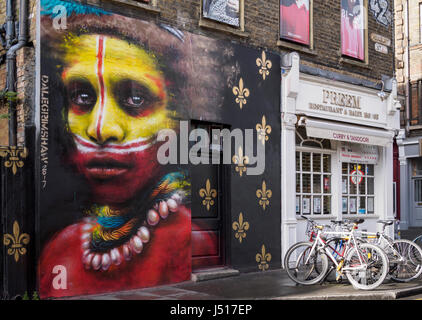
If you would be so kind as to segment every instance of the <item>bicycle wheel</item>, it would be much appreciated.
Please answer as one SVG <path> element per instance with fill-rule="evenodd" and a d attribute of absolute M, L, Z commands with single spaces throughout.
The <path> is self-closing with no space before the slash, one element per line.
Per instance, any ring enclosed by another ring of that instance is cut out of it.
<path fill-rule="evenodd" d="M 315 284 L 322 280 L 328 269 L 328 257 L 323 253 L 318 253 L 317 250 L 312 250 L 313 243 L 309 242 L 299 242 L 290 247 L 285 256 L 284 262 L 284 266 L 288 275 L 294 282 L 305 285 L 310 285 Z"/>
<path fill-rule="evenodd" d="M 347 278 L 354 288 L 364 290 L 372 290 L 382 284 L 388 272 L 388 261 L 385 252 L 380 247 L 367 243 L 361 243 L 358 247 L 354 247 L 347 253 L 343 270 L 344 270 Z"/>
<path fill-rule="evenodd" d="M 422 271 L 422 249 L 415 243 L 409 240 L 401 239 L 399 240 L 395 240 L 392 245 L 395 250 L 397 251 L 398 257 L 395 254 L 394 250 L 389 250 L 390 267 L 390 271 L 391 279 L 395 281 L 402 282 L 407 282 L 417 278 L 421 275 Z"/>
<path fill-rule="evenodd" d="M 420 247 L 422 248 L 422 235 L 421 235 L 417 237 L 412 241 L 415 243 Z"/>

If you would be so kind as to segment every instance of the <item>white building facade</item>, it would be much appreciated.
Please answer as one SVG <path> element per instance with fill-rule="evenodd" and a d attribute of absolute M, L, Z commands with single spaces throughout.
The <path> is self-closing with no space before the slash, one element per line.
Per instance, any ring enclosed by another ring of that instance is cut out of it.
<path fill-rule="evenodd" d="M 305 235 L 306 221 L 300 215 L 306 215 L 324 224 L 329 224 L 331 220 L 341 220 L 345 218 L 364 218 L 365 222 L 359 228 L 369 230 L 379 230 L 378 219 L 394 219 L 393 206 L 393 142 L 399 130 L 399 118 L 396 83 L 391 79 L 391 91 L 387 92 L 362 85 L 354 84 L 300 71 L 300 58 L 296 52 L 284 56 L 284 65 L 288 66 L 282 75 L 281 106 L 282 129 L 281 134 L 282 166 L 281 171 L 282 231 L 282 257 L 292 244 L 298 241 L 307 240 Z M 389 232 L 393 233 L 393 227 Z"/>

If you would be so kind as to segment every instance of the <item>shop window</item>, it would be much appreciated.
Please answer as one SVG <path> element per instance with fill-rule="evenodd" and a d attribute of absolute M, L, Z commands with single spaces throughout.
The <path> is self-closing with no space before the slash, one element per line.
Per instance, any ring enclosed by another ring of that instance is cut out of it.
<path fill-rule="evenodd" d="M 374 214 L 374 203 L 375 197 L 374 192 L 375 188 L 374 165 L 370 164 L 342 163 L 342 214 Z"/>
<path fill-rule="evenodd" d="M 327 153 L 327 149 L 330 149 L 330 140 L 307 138 L 304 128 L 298 128 L 296 132 L 296 143 L 297 147 L 296 154 L 296 213 L 300 215 L 326 215 L 331 214 L 331 200 L 332 196 L 331 185 L 332 178 L 331 167 L 331 154 Z"/>

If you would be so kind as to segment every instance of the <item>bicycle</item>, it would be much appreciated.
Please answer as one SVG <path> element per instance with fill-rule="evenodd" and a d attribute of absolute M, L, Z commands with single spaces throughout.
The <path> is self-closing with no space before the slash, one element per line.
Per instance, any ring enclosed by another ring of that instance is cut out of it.
<path fill-rule="evenodd" d="M 378 233 L 359 231 L 363 235 L 362 240 L 366 239 L 379 246 L 386 252 L 389 262 L 389 274 L 392 280 L 398 282 L 408 282 L 418 278 L 422 273 L 422 250 L 419 245 L 409 240 L 403 239 L 394 240 L 386 234 L 385 230 L 387 226 L 392 225 L 396 220 L 378 220 L 377 223 L 383 224 L 382 232 L 376 232 Z"/>
<path fill-rule="evenodd" d="M 371 290 L 379 286 L 384 280 L 388 271 L 388 261 L 386 255 L 380 247 L 369 243 L 362 243 L 358 244 L 353 232 L 361 222 L 365 221 L 361 219 L 353 221 L 353 226 L 350 230 L 346 231 L 323 232 L 324 226 L 313 224 L 313 231 L 316 236 L 312 242 L 307 241 L 294 244 L 287 252 L 284 261 L 284 266 L 289 277 L 297 283 L 305 285 L 310 285 L 318 283 L 323 280 L 329 270 L 328 260 L 331 260 L 340 276 L 345 274 L 348 280 L 356 289 Z M 336 235 L 345 239 L 345 248 L 340 254 L 341 258 L 337 259 L 331 252 L 331 248 L 327 246 L 327 240 L 323 235 Z"/>

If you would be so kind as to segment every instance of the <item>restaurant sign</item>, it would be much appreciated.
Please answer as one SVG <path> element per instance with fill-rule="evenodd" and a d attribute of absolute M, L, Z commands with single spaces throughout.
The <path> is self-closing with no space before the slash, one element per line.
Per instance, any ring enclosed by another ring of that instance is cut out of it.
<path fill-rule="evenodd" d="M 371 145 L 359 144 L 342 142 L 340 150 L 340 161 L 343 162 L 353 163 L 376 164 L 379 158 L 378 150 L 377 146 Z"/>
<path fill-rule="evenodd" d="M 369 90 L 348 90 L 346 86 L 339 86 L 334 87 L 304 79 L 303 81 L 300 81 L 300 92 L 297 98 L 296 109 L 296 113 L 303 112 L 304 114 L 316 117 L 348 122 L 352 122 L 357 124 L 374 126 L 379 127 L 385 127 L 387 120 L 386 107 L 386 103 L 379 98 L 376 93 Z"/>

